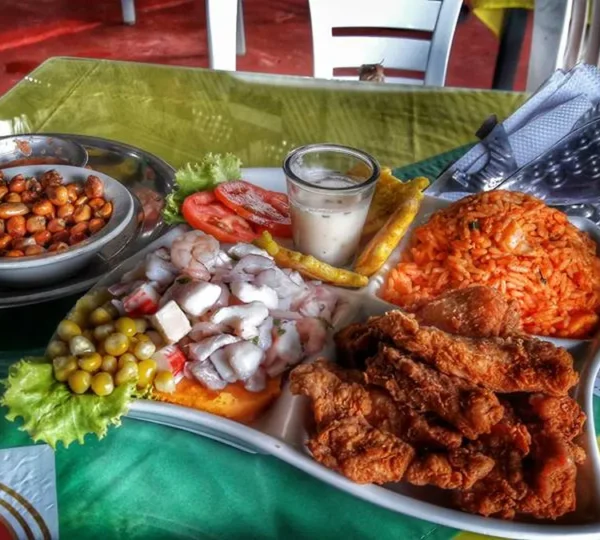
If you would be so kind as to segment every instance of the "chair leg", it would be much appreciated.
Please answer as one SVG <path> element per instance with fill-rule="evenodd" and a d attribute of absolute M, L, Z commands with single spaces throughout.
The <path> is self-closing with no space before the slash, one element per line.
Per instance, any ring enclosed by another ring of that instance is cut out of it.
<path fill-rule="evenodd" d="M 209 57 L 209 65 L 211 69 L 215 69 L 232 71 L 236 71 L 236 35 L 238 0 L 206 0 L 207 26 Z"/>
<path fill-rule="evenodd" d="M 134 25 L 136 21 L 136 16 L 134 0 L 121 0 L 122 10 L 122 15 L 124 24 L 130 25 Z"/>
<path fill-rule="evenodd" d="M 243 12 L 243 7 L 242 0 L 239 0 L 238 3 L 237 22 L 236 29 L 236 51 L 237 55 L 241 56 L 246 54 L 246 45 L 245 32 Z"/>

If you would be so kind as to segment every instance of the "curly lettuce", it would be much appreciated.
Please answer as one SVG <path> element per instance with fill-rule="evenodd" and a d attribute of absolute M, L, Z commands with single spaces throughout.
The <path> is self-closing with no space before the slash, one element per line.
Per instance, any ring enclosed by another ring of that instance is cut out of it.
<path fill-rule="evenodd" d="M 197 192 L 211 190 L 223 182 L 241 179 L 241 160 L 230 153 L 224 155 L 208 153 L 200 162 L 193 165 L 188 164 L 176 172 L 174 189 L 166 198 L 163 214 L 164 221 L 168 224 L 176 224 L 186 222 L 181 213 L 181 206 L 186 197 Z"/>
<path fill-rule="evenodd" d="M 26 431 L 34 441 L 42 441 L 55 448 L 60 441 L 66 447 L 76 440 L 82 445 L 86 434 L 95 433 L 99 439 L 104 437 L 110 425 L 120 425 L 122 416 L 126 414 L 132 401 L 135 391 L 133 383 L 117 387 L 109 396 L 101 397 L 91 394 L 77 395 L 72 393 L 65 383 L 59 382 L 53 376 L 52 364 L 43 358 L 27 358 L 10 367 L 8 379 L 3 381 L 6 388 L 0 404 L 8 408 L 7 420 L 14 421 L 20 416 L 23 420 L 21 430 Z"/>

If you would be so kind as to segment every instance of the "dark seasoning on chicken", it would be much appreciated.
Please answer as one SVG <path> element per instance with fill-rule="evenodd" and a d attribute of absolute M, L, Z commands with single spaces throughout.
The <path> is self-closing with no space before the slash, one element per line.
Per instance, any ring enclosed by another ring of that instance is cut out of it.
<path fill-rule="evenodd" d="M 552 520 L 575 510 L 577 465 L 587 459 L 584 451 L 575 441 L 582 431 L 586 416 L 567 392 L 579 381 L 569 352 L 523 334 L 515 307 L 493 289 L 477 286 L 449 293 L 422 307 L 414 317 L 397 310 L 348 327 L 336 335 L 339 366 L 323 360 L 295 367 L 290 376 L 292 392 L 309 397 L 316 424 L 307 445 L 315 460 L 356 482 L 382 484 L 405 481 L 418 486 L 426 485 L 448 490 L 454 504 L 467 512 L 507 519 L 523 516 Z"/>

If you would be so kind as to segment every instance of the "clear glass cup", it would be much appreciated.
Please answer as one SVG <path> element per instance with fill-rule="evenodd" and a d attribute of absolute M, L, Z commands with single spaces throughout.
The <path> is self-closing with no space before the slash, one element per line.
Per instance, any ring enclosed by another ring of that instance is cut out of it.
<path fill-rule="evenodd" d="M 290 202 L 293 236 L 296 249 L 334 266 L 344 266 L 352 261 L 356 253 L 380 169 L 378 162 L 371 155 L 356 149 L 334 144 L 312 144 L 295 149 L 284 159 L 283 168 L 287 181 L 287 189 Z"/>

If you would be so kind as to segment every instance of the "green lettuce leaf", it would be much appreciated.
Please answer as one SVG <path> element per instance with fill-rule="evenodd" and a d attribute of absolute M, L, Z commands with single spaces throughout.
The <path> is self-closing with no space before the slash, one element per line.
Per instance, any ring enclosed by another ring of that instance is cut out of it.
<path fill-rule="evenodd" d="M 8 378 L 3 382 L 6 388 L 0 403 L 8 408 L 7 420 L 14 421 L 20 416 L 23 420 L 23 425 L 20 429 L 27 432 L 35 442 L 42 441 L 54 448 L 61 441 L 66 448 L 75 440 L 82 444 L 87 433 L 95 433 L 99 439 L 105 437 L 109 425 L 120 425 L 120 419 L 127 411 L 133 398 L 134 383 L 117 387 L 110 396 L 100 397 L 92 394 L 76 395 L 69 390 L 65 383 L 57 382 L 53 375 L 51 363 L 42 358 L 27 358 L 10 367 Z"/>
<path fill-rule="evenodd" d="M 211 190 L 221 183 L 241 179 L 241 160 L 230 153 L 224 155 L 208 153 L 199 163 L 192 165 L 188 164 L 176 172 L 174 190 L 166 197 L 165 206 L 163 210 L 163 218 L 167 224 L 174 224 L 186 222 L 180 211 L 181 205 L 186 197 L 197 192 Z"/>

